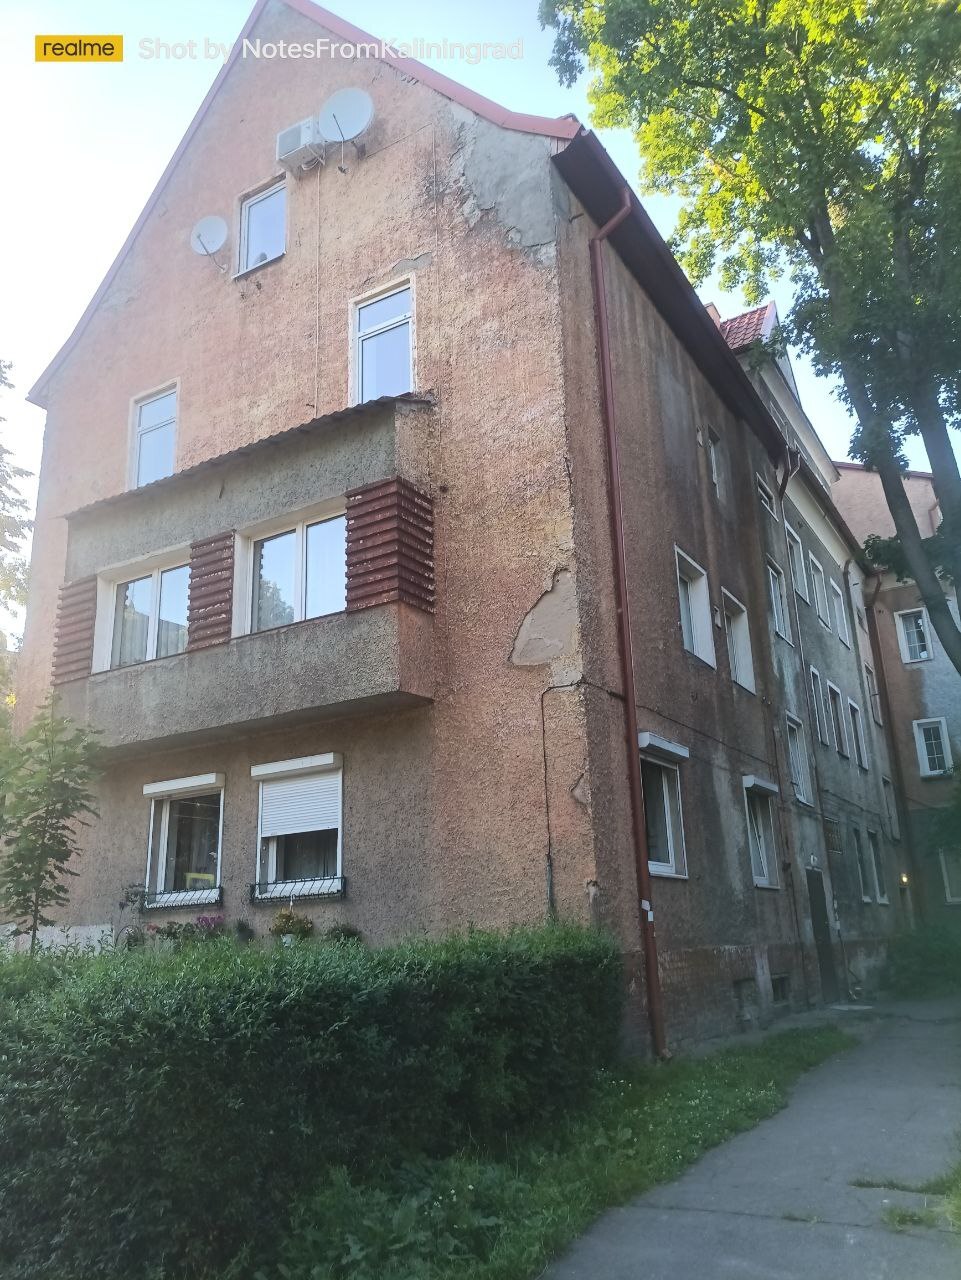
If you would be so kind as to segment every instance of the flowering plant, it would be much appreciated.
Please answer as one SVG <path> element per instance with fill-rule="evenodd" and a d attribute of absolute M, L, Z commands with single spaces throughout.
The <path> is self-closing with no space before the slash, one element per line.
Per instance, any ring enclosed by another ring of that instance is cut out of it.
<path fill-rule="evenodd" d="M 281 937 L 285 935 L 305 939 L 313 932 L 314 925 L 312 920 L 308 917 L 294 912 L 291 905 L 280 909 L 274 917 L 269 927 L 269 932 L 274 936 Z"/>

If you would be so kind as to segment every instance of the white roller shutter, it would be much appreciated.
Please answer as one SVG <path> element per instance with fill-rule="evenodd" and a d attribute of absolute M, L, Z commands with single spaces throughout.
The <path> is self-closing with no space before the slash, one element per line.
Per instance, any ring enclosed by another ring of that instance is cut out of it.
<path fill-rule="evenodd" d="M 268 837 L 322 830 L 339 829 L 341 824 L 341 771 L 337 770 L 261 782 L 261 836 Z"/>

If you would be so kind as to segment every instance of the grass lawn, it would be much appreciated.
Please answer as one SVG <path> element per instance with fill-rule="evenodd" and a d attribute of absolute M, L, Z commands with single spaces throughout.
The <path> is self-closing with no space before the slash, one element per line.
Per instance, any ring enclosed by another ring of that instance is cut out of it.
<path fill-rule="evenodd" d="M 458 1280 L 529 1280 L 590 1224 L 602 1210 L 677 1175 L 705 1151 L 781 1109 L 796 1077 L 854 1041 L 834 1027 L 780 1033 L 753 1047 L 726 1050 L 702 1059 L 632 1067 L 603 1080 L 596 1096 L 552 1134 L 520 1134 L 496 1154 L 467 1151 L 450 1158 L 390 1168 L 365 1181 L 352 1181 L 344 1171 L 334 1171 L 294 1208 L 292 1223 L 273 1265 L 255 1272 L 257 1280 Z M 221 1280 L 238 1280 L 251 1274 L 240 1260 Z"/>

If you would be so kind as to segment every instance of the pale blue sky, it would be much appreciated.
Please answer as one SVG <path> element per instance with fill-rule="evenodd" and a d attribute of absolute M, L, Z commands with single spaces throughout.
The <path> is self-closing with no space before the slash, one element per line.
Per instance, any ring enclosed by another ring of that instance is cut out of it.
<path fill-rule="evenodd" d="M 84 0 L 7 0 L 0 35 L 0 100 L 7 193 L 0 205 L 0 241 L 5 249 L 0 311 L 0 356 L 14 362 L 15 392 L 5 395 L 0 411 L 7 419 L 2 436 L 21 464 L 36 472 L 40 461 L 43 414 L 23 401 L 24 393 L 67 337 L 126 236 L 220 66 L 201 57 L 143 59 L 138 52 L 141 39 L 230 43 L 238 36 L 253 0 Z M 570 90 L 562 89 L 548 64 L 552 35 L 538 28 L 536 0 L 489 0 L 481 6 L 422 0 L 353 0 L 340 6 L 341 15 L 381 38 L 397 40 L 523 41 L 523 59 L 467 63 L 457 60 L 433 63 L 441 71 L 513 109 L 553 116 L 571 112 L 589 122 L 585 82 Z M 124 64 L 65 66 L 33 62 L 33 35 L 73 31 L 81 15 L 85 32 L 124 33 Z M 795 368 L 804 404 L 833 456 L 845 457 L 852 424 L 827 383 L 816 378 L 806 361 L 796 358 Z M 636 181 L 639 160 L 629 134 L 606 130 L 600 135 L 627 179 Z M 655 197 L 645 203 L 662 233 L 671 232 L 678 202 Z M 701 294 L 728 316 L 744 308 L 744 298 L 706 287 Z M 783 311 L 790 296 L 783 288 L 774 295 Z M 924 467 L 923 453 L 911 460 Z"/>

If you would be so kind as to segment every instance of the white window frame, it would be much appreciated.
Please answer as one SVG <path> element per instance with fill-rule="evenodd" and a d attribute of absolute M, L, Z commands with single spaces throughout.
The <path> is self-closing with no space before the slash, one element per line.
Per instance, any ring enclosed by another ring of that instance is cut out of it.
<path fill-rule="evenodd" d="M 830 582 L 834 620 L 836 625 L 838 637 L 845 646 L 851 648 L 851 643 L 843 591 L 833 579 Z"/>
<path fill-rule="evenodd" d="M 808 591 L 807 576 L 805 568 L 803 547 L 800 536 L 785 519 L 784 525 L 788 548 L 788 558 L 794 590 L 806 603 L 810 603 Z"/>
<path fill-rule="evenodd" d="M 754 884 L 756 888 L 779 889 L 777 861 L 778 853 L 775 810 L 773 800 L 779 793 L 778 785 L 750 774 L 742 778 L 747 836 L 748 840 L 748 852 Z M 760 831 L 754 822 L 749 797 L 752 795 L 764 800 L 768 806 L 772 843 L 772 849 L 766 850 L 762 841 Z M 759 860 L 763 873 L 759 875 L 754 866 L 754 859 L 751 853 L 751 835 L 753 829 L 758 847 Z"/>
<path fill-rule="evenodd" d="M 769 603 L 775 632 L 789 643 L 793 643 L 788 604 L 788 599 L 785 573 L 773 558 L 768 557 L 766 562 Z M 780 626 L 777 618 L 780 613 Z M 775 595 L 777 600 L 775 605 Z"/>
<path fill-rule="evenodd" d="M 148 481 L 144 486 L 138 483 L 141 440 L 143 436 L 168 425 L 173 427 L 173 469 L 170 474 L 176 474 L 179 430 L 180 394 L 180 379 L 174 379 L 132 398 L 130 405 L 127 477 L 127 488 L 134 491 L 169 477 L 160 477 L 155 481 Z M 173 417 L 146 429 L 140 428 L 141 408 L 172 393 L 175 397 Z"/>
<path fill-rule="evenodd" d="M 670 858 L 669 863 L 659 862 L 649 858 L 648 865 L 651 874 L 675 879 L 687 879 L 686 845 L 679 765 L 665 753 L 641 752 L 641 761 L 663 770 L 662 796 L 665 812 L 665 820 Z M 677 803 L 679 832 L 674 832 L 669 800 L 664 790 L 669 780 L 675 791 Z M 648 794 L 644 792 L 645 809 L 649 800 Z"/>
<path fill-rule="evenodd" d="M 719 434 L 712 428 L 708 427 L 706 433 L 706 449 L 709 475 L 716 498 L 720 499 L 721 495 L 719 452 L 721 441 Z"/>
<path fill-rule="evenodd" d="M 689 652 L 712 667 L 716 668 L 716 657 L 713 634 L 713 616 L 711 607 L 709 582 L 707 572 L 689 556 L 675 545 L 675 561 L 680 618 L 684 618 L 681 606 L 682 578 L 688 585 L 688 594 L 693 647 L 689 648 L 684 642 L 683 624 L 681 628 L 681 636 L 685 651 Z"/>
<path fill-rule="evenodd" d="M 827 592 L 827 579 L 821 564 L 813 554 L 809 552 L 808 561 L 811 576 L 813 601 L 818 618 L 828 631 L 832 630 L 829 609 L 829 602 Z"/>
<path fill-rule="evenodd" d="M 280 628 L 266 628 L 256 633 L 252 631 L 253 615 L 254 549 L 257 542 L 290 532 L 295 532 L 295 554 L 298 577 L 298 591 L 293 622 L 285 625 L 294 625 L 306 620 L 306 606 L 307 580 L 306 531 L 309 526 L 346 516 L 346 506 L 343 498 L 335 498 L 305 509 L 249 527 L 238 533 L 235 557 L 232 635 L 265 634 Z M 323 617 L 338 616 L 335 614 L 317 615 Z"/>
<path fill-rule="evenodd" d="M 847 703 L 849 720 L 851 727 L 854 749 L 854 758 L 859 768 L 866 772 L 870 769 L 870 765 L 864 728 L 864 718 L 860 707 L 853 699 L 848 698 Z"/>
<path fill-rule="evenodd" d="M 414 392 L 417 386 L 416 333 L 417 290 L 415 273 L 349 300 L 349 321 L 350 343 L 348 366 L 348 402 L 351 406 L 360 404 L 363 384 L 362 367 L 362 340 L 407 324 L 409 332 L 409 373 L 410 393 Z M 369 304 L 382 300 L 405 290 L 410 290 L 410 307 L 407 313 L 361 335 L 359 321 L 360 311 Z"/>
<path fill-rule="evenodd" d="M 803 723 L 800 719 L 790 713 L 786 713 L 788 758 L 790 777 L 797 801 L 806 805 L 812 805 L 810 765 Z"/>
<path fill-rule="evenodd" d="M 866 867 L 864 860 L 865 855 L 864 842 L 860 828 L 852 824 L 851 830 L 855 851 L 855 856 L 859 882 L 861 890 L 861 898 L 863 903 L 871 904 L 873 900 L 865 875 Z"/>
<path fill-rule="evenodd" d="M 827 696 L 826 700 L 828 713 L 836 748 L 838 754 L 845 758 L 850 759 L 850 750 L 845 712 L 845 700 L 839 688 L 830 681 L 826 681 Z M 838 715 L 836 723 L 833 711 L 833 701 L 831 697 L 832 692 L 837 695 L 838 705 Z M 843 743 L 838 739 L 838 724 L 840 726 Z"/>
<path fill-rule="evenodd" d="M 961 904 L 961 896 L 952 896 L 951 891 L 949 877 L 945 859 L 945 852 L 942 848 L 938 853 L 942 874 L 946 904 L 951 905 Z"/>
<path fill-rule="evenodd" d="M 159 627 L 160 577 L 164 571 L 190 566 L 189 546 L 172 550 L 166 550 L 142 561 L 104 569 L 98 575 L 93 654 L 91 671 L 95 673 L 127 669 L 112 666 L 113 637 L 117 602 L 117 588 L 123 583 L 149 577 L 152 579 L 151 592 L 151 615 L 148 623 L 147 656 L 143 661 L 156 661 L 156 646 Z M 137 662 L 128 666 L 143 665 Z"/>
<path fill-rule="evenodd" d="M 752 693 L 756 693 L 756 686 L 750 630 L 750 620 L 746 607 L 728 591 L 722 588 L 722 598 L 725 634 L 732 681 Z"/>
<path fill-rule="evenodd" d="M 884 877 L 884 890 L 882 894 L 881 878 L 878 873 L 880 866 L 883 877 L 884 870 L 883 865 L 883 852 L 879 832 L 869 828 L 866 833 L 868 846 L 871 857 L 871 867 L 875 891 L 875 901 L 880 905 L 890 905 L 890 901 L 886 877 Z"/>
<path fill-rule="evenodd" d="M 873 721 L 879 726 L 883 726 L 883 715 L 881 706 L 880 691 L 875 671 L 869 663 L 865 662 L 863 666 L 865 677 L 865 683 Z"/>
<path fill-rule="evenodd" d="M 285 177 L 272 179 L 269 185 L 241 197 L 240 202 L 238 246 L 238 263 L 235 280 L 279 260 L 285 256 L 287 243 L 289 236 L 289 203 L 286 193 L 287 182 Z M 257 263 L 247 263 L 248 245 L 248 223 L 250 210 L 254 205 L 274 196 L 280 189 L 285 189 L 284 208 L 284 248 L 272 257 Z"/>
<path fill-rule="evenodd" d="M 216 904 L 220 902 L 222 891 L 222 862 L 225 777 L 223 773 L 209 773 L 145 784 L 142 794 L 151 801 L 148 832 L 147 864 L 145 882 L 145 909 L 155 909 Z M 159 836 L 160 847 L 165 850 L 169 828 L 169 801 L 219 791 L 220 799 L 216 877 L 216 886 L 200 890 L 150 890 L 155 852 L 153 846 L 155 807 L 158 803 L 163 806 Z"/>
<path fill-rule="evenodd" d="M 288 900 L 295 897 L 337 897 L 344 891 L 343 866 L 343 757 L 338 753 L 329 752 L 315 755 L 265 763 L 251 766 L 251 778 L 258 780 L 258 811 L 257 838 L 254 859 L 254 897 L 256 901 Z M 274 780 L 323 774 L 338 774 L 340 819 L 337 831 L 336 876 L 299 881 L 276 881 L 276 837 L 262 836 L 263 818 L 263 783 Z M 264 839 L 269 839 L 267 871 L 267 881 L 258 881 L 261 864 L 261 847 Z"/>
<path fill-rule="evenodd" d="M 775 521 L 779 519 L 777 514 L 775 494 L 771 488 L 765 481 L 760 474 L 756 472 L 756 482 L 758 495 L 762 506 Z"/>
<path fill-rule="evenodd" d="M 892 840 L 900 840 L 901 836 L 900 819 L 898 808 L 897 796 L 892 779 L 886 775 L 882 775 L 882 790 L 890 833 Z"/>
<path fill-rule="evenodd" d="M 921 777 L 947 777 L 953 770 L 953 759 L 951 745 L 947 728 L 947 721 L 945 717 L 929 717 L 921 719 L 913 720 L 912 725 Z M 939 727 L 945 761 L 945 770 L 933 770 L 929 768 L 928 757 L 923 734 L 923 729 L 935 725 Z"/>
<path fill-rule="evenodd" d="M 823 745 L 830 745 L 830 727 L 828 721 L 828 709 L 825 702 L 825 695 L 822 679 L 819 671 L 811 665 L 809 671 L 809 684 L 811 697 L 813 702 L 814 718 L 818 739 Z"/>
<path fill-rule="evenodd" d="M 901 658 L 904 665 L 914 665 L 934 659 L 933 634 L 927 609 L 921 605 L 913 608 L 895 612 L 895 621 Z M 916 658 L 910 657 L 904 623 L 904 618 L 909 615 L 921 614 L 927 646 L 927 654 Z"/>

